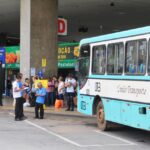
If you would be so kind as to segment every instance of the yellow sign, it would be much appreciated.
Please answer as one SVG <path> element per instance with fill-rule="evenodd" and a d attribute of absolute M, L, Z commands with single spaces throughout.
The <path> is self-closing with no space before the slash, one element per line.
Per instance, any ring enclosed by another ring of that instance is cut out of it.
<path fill-rule="evenodd" d="M 79 57 L 79 46 L 75 46 L 77 47 L 74 47 L 74 56 Z"/>
<path fill-rule="evenodd" d="M 39 88 L 37 86 L 39 82 L 42 83 L 43 87 L 46 88 L 47 88 L 48 82 L 48 80 L 35 80 L 35 88 Z"/>
<path fill-rule="evenodd" d="M 42 59 L 42 67 L 46 67 L 46 59 Z"/>

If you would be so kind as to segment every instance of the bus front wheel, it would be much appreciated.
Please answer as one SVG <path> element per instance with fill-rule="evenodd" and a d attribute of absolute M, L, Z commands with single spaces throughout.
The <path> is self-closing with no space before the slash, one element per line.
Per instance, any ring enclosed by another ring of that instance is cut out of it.
<path fill-rule="evenodd" d="M 103 105 L 101 101 L 100 101 L 97 106 L 97 124 L 99 129 L 103 131 L 104 131 L 108 130 L 109 126 L 109 122 L 105 120 L 104 106 Z"/>

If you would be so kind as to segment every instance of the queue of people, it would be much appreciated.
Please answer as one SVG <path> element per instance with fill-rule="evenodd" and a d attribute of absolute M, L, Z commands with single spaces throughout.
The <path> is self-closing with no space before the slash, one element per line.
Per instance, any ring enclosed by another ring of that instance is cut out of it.
<path fill-rule="evenodd" d="M 22 82 L 22 78 L 23 76 L 20 72 L 18 75 L 17 73 L 16 79 L 13 83 L 12 85 L 13 87 L 12 89 L 13 93 L 13 97 L 15 100 L 15 121 L 20 121 L 25 119 L 26 118 L 24 114 L 23 107 L 24 106 L 28 106 L 32 104 L 32 106 L 35 106 L 35 118 L 43 119 L 44 117 L 44 110 L 43 105 L 52 106 L 56 105 L 55 104 L 55 100 L 61 100 L 62 102 L 62 108 L 64 105 L 64 99 L 66 99 L 67 103 L 67 107 L 66 111 L 74 111 L 74 103 L 73 99 L 74 99 L 77 82 L 71 73 L 70 72 L 65 79 L 65 81 L 61 75 L 58 79 L 54 76 L 53 77 L 49 77 L 48 82 L 47 88 L 44 88 L 37 76 L 33 77 L 32 80 L 32 85 L 30 84 L 30 80 L 27 78 L 26 78 L 24 83 Z M 38 80 L 37 87 L 35 87 L 35 81 Z M 40 114 L 39 112 L 40 109 Z M 31 97 L 31 101 L 30 99 Z"/>

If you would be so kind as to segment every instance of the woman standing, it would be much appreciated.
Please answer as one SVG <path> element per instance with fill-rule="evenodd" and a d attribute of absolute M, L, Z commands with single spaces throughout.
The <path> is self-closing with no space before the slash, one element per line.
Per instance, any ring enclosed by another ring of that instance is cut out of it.
<path fill-rule="evenodd" d="M 24 95 L 25 95 L 24 99 L 25 97 L 26 103 L 25 101 L 24 106 L 30 106 L 29 100 L 29 96 L 31 92 L 30 82 L 29 78 L 26 78 L 25 81 L 24 85 L 23 85 L 26 89 Z"/>
<path fill-rule="evenodd" d="M 58 93 L 58 81 L 56 76 L 53 76 L 52 81 L 53 79 L 54 87 L 54 103 L 55 105 L 55 101 L 57 97 Z"/>
<path fill-rule="evenodd" d="M 62 108 L 63 106 L 64 97 L 65 89 L 65 83 L 63 81 L 63 77 L 61 75 L 58 80 L 59 81 L 58 86 L 58 99 L 62 101 Z"/>
<path fill-rule="evenodd" d="M 47 102 L 49 106 L 54 105 L 54 95 L 55 85 L 51 77 L 50 77 L 48 81 L 48 85 L 46 91 Z"/>

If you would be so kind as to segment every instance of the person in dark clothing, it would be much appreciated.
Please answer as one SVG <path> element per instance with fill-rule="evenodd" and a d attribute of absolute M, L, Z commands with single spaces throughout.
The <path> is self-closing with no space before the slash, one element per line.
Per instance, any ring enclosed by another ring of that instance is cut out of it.
<path fill-rule="evenodd" d="M 4 87 L 3 82 L 4 78 L 3 80 L 3 70 L 1 64 L 0 65 L 0 106 L 3 106 L 2 100 L 3 88 Z"/>
<path fill-rule="evenodd" d="M 7 82 L 6 95 L 6 96 L 11 97 L 11 95 L 12 83 L 10 77 L 8 77 Z"/>
<path fill-rule="evenodd" d="M 43 88 L 42 83 L 39 82 L 38 84 L 38 88 L 36 92 L 36 96 L 35 94 L 36 98 L 35 111 L 35 118 L 38 118 L 43 119 L 44 115 L 44 111 L 43 106 L 44 102 L 45 102 L 46 90 L 47 89 Z M 40 110 L 40 118 L 39 115 L 39 108 Z"/>
<path fill-rule="evenodd" d="M 3 106 L 2 99 L 2 93 L 0 88 L 0 106 Z"/>

